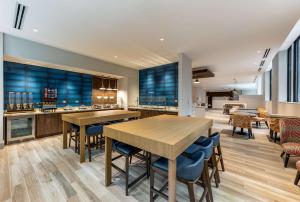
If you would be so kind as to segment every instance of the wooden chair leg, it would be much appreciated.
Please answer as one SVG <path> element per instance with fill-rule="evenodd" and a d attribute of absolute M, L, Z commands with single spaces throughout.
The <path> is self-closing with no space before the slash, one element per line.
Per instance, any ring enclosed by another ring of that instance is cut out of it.
<path fill-rule="evenodd" d="M 220 179 L 218 167 L 216 160 L 216 156 L 214 151 L 212 154 L 211 161 L 212 159 L 211 163 L 212 162 L 213 169 L 215 169 L 214 175 L 215 183 L 217 188 L 219 187 Z"/>
<path fill-rule="evenodd" d="M 223 157 L 220 144 L 217 146 L 217 149 L 219 156 L 222 169 L 223 173 L 225 171 L 224 160 L 223 162 Z"/>
<path fill-rule="evenodd" d="M 71 146 L 72 132 L 73 131 L 70 131 L 69 136 L 69 148 Z"/>
<path fill-rule="evenodd" d="M 87 137 L 88 150 L 89 162 L 91 162 L 91 147 L 90 136 Z"/>
<path fill-rule="evenodd" d="M 274 143 L 276 143 L 277 139 L 277 132 L 275 132 L 274 137 Z"/>
<path fill-rule="evenodd" d="M 79 149 L 78 142 L 78 137 L 79 136 L 75 135 L 75 153 L 77 153 Z"/>
<path fill-rule="evenodd" d="M 96 145 L 96 149 L 98 149 L 99 139 L 98 134 L 96 137 L 96 144 L 95 142 Z"/>
<path fill-rule="evenodd" d="M 269 129 L 268 121 L 265 121 L 265 123 L 268 129 Z"/>
<path fill-rule="evenodd" d="M 201 177 L 202 182 L 203 186 L 203 190 L 205 198 L 206 198 L 206 202 L 207 202 L 214 201 L 210 199 L 210 196 L 208 188 L 209 178 L 209 176 L 207 176 L 205 171 L 203 170 Z M 202 202 L 204 199 L 204 197 L 201 197 L 200 200 L 200 202 Z"/>
<path fill-rule="evenodd" d="M 291 154 L 287 154 L 287 152 L 285 156 L 284 167 L 287 167 L 290 155 Z"/>
<path fill-rule="evenodd" d="M 127 197 L 128 195 L 128 191 L 129 177 L 129 158 L 130 157 L 126 156 L 125 161 L 125 185 L 126 183 L 125 191 Z"/>
<path fill-rule="evenodd" d="M 248 132 L 249 139 L 251 139 L 252 133 L 252 129 L 250 128 L 249 127 Z"/>
<path fill-rule="evenodd" d="M 282 156 L 286 153 L 283 151 L 280 156 L 280 157 L 284 157 Z"/>
<path fill-rule="evenodd" d="M 294 184 L 297 185 L 298 185 L 298 183 L 300 179 L 300 171 L 298 171 L 295 178 Z"/>
<path fill-rule="evenodd" d="M 154 171 L 150 168 L 150 202 L 154 202 L 154 194 L 152 190 L 153 188 L 154 190 L 154 181 L 155 175 Z"/>
<path fill-rule="evenodd" d="M 273 131 L 274 130 L 270 129 L 269 134 L 270 134 L 270 138 L 273 139 Z"/>
<path fill-rule="evenodd" d="M 235 133 L 236 127 L 233 127 L 232 137 Z"/>
<path fill-rule="evenodd" d="M 208 162 L 206 159 L 204 162 L 204 168 L 203 172 L 205 172 L 206 177 L 207 175 L 208 180 L 207 184 L 209 195 L 208 193 L 211 202 L 213 201 L 213 197 L 211 185 L 211 182 L 209 178 L 209 173 Z"/>
<path fill-rule="evenodd" d="M 190 201 L 191 202 L 195 202 L 195 197 L 193 183 L 187 183 L 188 190 Z"/>

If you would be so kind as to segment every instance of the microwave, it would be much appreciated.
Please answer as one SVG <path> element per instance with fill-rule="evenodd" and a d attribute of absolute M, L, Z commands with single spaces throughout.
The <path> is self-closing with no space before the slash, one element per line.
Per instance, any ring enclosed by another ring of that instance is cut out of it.
<path fill-rule="evenodd" d="M 20 115 L 22 116 L 7 117 L 6 128 L 7 139 L 7 143 L 19 142 L 21 141 L 33 139 L 35 138 L 35 116 L 33 115 Z"/>

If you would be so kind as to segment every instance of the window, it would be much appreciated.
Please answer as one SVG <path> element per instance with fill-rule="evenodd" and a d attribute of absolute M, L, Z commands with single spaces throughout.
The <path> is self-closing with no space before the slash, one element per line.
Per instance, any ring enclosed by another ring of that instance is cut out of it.
<path fill-rule="evenodd" d="M 287 52 L 287 101 L 290 102 L 292 101 L 291 96 L 291 78 L 292 70 L 291 72 L 292 68 L 292 47 L 290 47 Z"/>
<path fill-rule="evenodd" d="M 299 102 L 300 100 L 300 51 L 300 35 L 297 39 L 288 50 L 287 53 L 287 101 L 290 102 Z"/>
<path fill-rule="evenodd" d="M 298 37 L 294 44 L 294 100 L 295 102 L 299 102 L 300 100 L 300 81 L 299 83 L 300 75 L 299 77 L 300 73 L 300 37 Z"/>
<path fill-rule="evenodd" d="M 272 98 L 272 70 L 270 70 L 269 75 L 269 99 L 271 102 Z"/>

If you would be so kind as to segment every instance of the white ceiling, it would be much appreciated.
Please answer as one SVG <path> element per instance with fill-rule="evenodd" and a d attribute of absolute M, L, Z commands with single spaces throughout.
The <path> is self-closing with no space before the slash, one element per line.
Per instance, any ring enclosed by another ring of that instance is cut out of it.
<path fill-rule="evenodd" d="M 16 0 L 0 0 L 0 31 L 17 36 L 79 53 L 126 66 L 139 69 L 172 62 L 177 60 L 178 53 L 184 53 L 192 59 L 194 67 L 207 66 L 218 76 L 214 78 L 201 80 L 201 85 L 210 87 L 219 77 L 224 80 L 221 85 L 230 84 L 235 77 L 239 83 L 247 83 L 253 81 L 265 48 L 271 48 L 269 59 L 266 63 L 264 70 L 300 16 L 300 0 L 294 0 L 187 0 L 96 0 L 34 0 L 18 0 L 29 7 L 25 17 L 23 29 L 19 31 L 12 28 L 14 12 L 15 12 Z M 33 32 L 33 29 L 38 29 L 38 32 Z M 161 43 L 160 38 L 166 39 Z M 258 54 L 257 50 L 262 50 Z"/>

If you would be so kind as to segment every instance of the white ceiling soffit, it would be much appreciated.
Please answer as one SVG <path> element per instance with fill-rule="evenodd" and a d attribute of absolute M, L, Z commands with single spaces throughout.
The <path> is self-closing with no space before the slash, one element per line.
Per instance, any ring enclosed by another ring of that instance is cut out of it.
<path fill-rule="evenodd" d="M 265 50 L 271 48 L 269 56 L 265 62 L 262 71 L 264 71 L 290 31 L 300 17 L 300 0 L 250 0 L 246 1 L 236 0 L 191 0 L 187 1 L 177 0 L 154 0 L 150 1 L 142 0 L 123 0 L 97 1 L 87 0 L 83 1 L 75 0 L 42 0 L 38 1 L 28 0 L 20 0 L 19 2 L 27 6 L 27 10 L 21 30 L 13 29 L 13 22 L 16 4 L 16 0 L 0 0 L 0 31 L 17 36 L 79 53 L 114 63 L 138 69 L 164 64 L 176 61 L 178 53 L 185 53 L 193 62 L 193 67 L 209 66 L 211 71 L 221 75 L 232 83 L 233 74 L 248 75 L 245 82 L 252 81 L 255 77 Z M 208 84 L 210 80 L 215 81 L 218 77 L 207 80 Z"/>
<path fill-rule="evenodd" d="M 297 22 L 291 31 L 288 36 L 285 40 L 280 49 L 280 50 L 284 50 L 288 49 L 291 45 L 300 35 L 300 17 Z"/>

